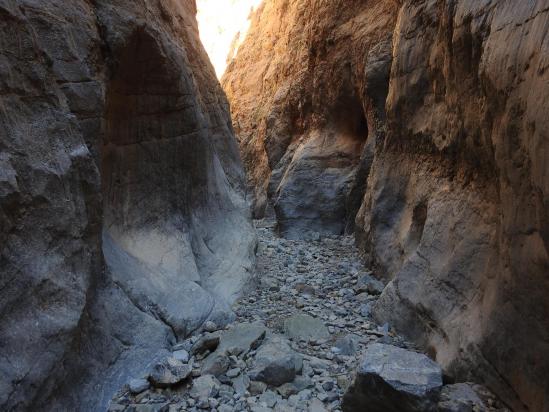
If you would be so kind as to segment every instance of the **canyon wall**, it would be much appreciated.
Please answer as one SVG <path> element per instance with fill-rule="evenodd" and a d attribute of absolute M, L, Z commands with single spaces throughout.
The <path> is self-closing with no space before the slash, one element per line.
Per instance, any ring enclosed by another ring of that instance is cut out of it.
<path fill-rule="evenodd" d="M 540 411 L 549 409 L 549 256 L 548 102 L 549 19 L 547 2 L 445 0 L 380 1 L 267 0 L 253 17 L 251 31 L 222 80 L 231 104 L 235 128 L 254 194 L 255 215 L 262 216 L 267 205 L 273 203 L 281 233 L 292 238 L 308 230 L 331 233 L 354 229 L 358 243 L 378 274 L 389 282 L 374 312 L 376 317 L 413 339 L 444 367 L 449 379 L 462 381 L 471 379 L 486 383 L 516 410 Z"/>
<path fill-rule="evenodd" d="M 369 188 L 357 220 L 360 241 L 382 274 L 391 280 L 377 308 L 377 315 L 421 344 L 457 379 L 481 378 L 517 410 L 527 407 L 533 411 L 547 410 L 549 406 L 549 255 L 549 137 L 548 133 L 549 53 L 549 4 L 545 1 L 522 2 L 508 1 L 462 1 L 408 1 L 402 6 L 396 28 L 389 96 L 387 100 L 388 136 L 378 151 L 370 173 Z"/>
<path fill-rule="evenodd" d="M 383 110 L 390 66 L 391 38 L 397 12 L 394 1 L 285 1 L 265 1 L 253 15 L 250 30 L 235 59 L 229 65 L 221 82 L 230 101 L 234 124 L 253 195 L 254 215 L 263 216 L 270 203 L 275 207 L 280 231 L 287 237 L 302 237 L 312 232 L 340 234 L 352 224 L 363 194 L 364 184 L 371 160 L 373 137 L 383 120 Z"/>
<path fill-rule="evenodd" d="M 206 319 L 222 324 L 232 319 L 229 305 L 238 297 L 250 278 L 255 239 L 245 198 L 244 176 L 225 98 L 198 37 L 195 1 L 164 0 L 135 2 L 128 0 L 70 1 L 0 0 L 0 351 L 0 408 L 4 410 L 103 410 L 115 392 L 131 377 L 138 376 L 162 351 L 199 328 Z"/>

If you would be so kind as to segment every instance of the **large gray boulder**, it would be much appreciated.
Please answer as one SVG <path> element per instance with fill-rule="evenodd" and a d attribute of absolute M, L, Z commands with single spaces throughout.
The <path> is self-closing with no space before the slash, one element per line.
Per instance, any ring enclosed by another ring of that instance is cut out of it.
<path fill-rule="evenodd" d="M 442 372 L 440 366 L 424 355 L 390 345 L 376 344 L 371 345 L 367 348 L 356 376 L 355 380 L 344 396 L 343 409 L 347 412 L 358 412 L 366 410 L 372 412 L 423 412 L 436 411 L 439 394 L 443 384 L 442 379 Z"/>
<path fill-rule="evenodd" d="M 248 374 L 252 380 L 264 382 L 270 385 L 279 386 L 294 380 L 297 370 L 302 363 L 301 356 L 296 353 L 290 346 L 287 340 L 279 336 L 271 336 L 263 343 L 256 353 L 253 368 Z"/>

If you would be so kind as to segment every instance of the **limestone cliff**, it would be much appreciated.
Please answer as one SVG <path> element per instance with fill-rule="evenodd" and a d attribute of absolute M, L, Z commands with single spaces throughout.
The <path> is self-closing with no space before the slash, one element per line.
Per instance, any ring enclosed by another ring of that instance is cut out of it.
<path fill-rule="evenodd" d="M 472 378 L 487 383 L 515 409 L 546 410 L 549 406 L 549 300 L 549 257 L 548 102 L 548 3 L 542 0 L 528 2 L 451 0 L 365 1 L 269 0 L 254 15 L 250 32 L 223 79 L 253 193 L 256 215 L 262 215 L 268 201 L 274 205 L 281 232 L 289 237 L 301 235 L 303 231 L 336 232 L 355 226 L 358 243 L 383 277 L 390 281 L 375 311 L 379 319 L 388 322 L 420 344 L 443 365 L 448 376 L 460 380 Z"/>
<path fill-rule="evenodd" d="M 194 1 L 163 0 L 138 2 L 123 0 L 76 1 L 0 0 L 0 348 L 0 409 L 102 410 L 127 377 L 139 374 L 161 349 L 194 331 L 208 318 L 222 323 L 232 316 L 227 306 L 238 296 L 250 276 L 254 238 L 244 197 L 244 179 L 225 98 L 198 38 Z"/>

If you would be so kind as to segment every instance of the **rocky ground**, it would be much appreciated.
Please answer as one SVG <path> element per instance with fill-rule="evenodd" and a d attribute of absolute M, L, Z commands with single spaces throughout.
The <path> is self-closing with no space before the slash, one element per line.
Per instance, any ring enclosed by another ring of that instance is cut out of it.
<path fill-rule="evenodd" d="M 191 411 L 206 410 L 223 412 L 234 411 L 315 411 L 341 411 L 344 396 L 358 367 L 369 356 L 372 363 L 388 354 L 397 362 L 405 362 L 407 368 L 413 369 L 414 378 L 423 374 L 437 392 L 442 386 L 441 368 L 426 357 L 410 350 L 410 345 L 391 331 L 389 325 L 379 325 L 369 317 L 370 308 L 384 287 L 363 265 L 352 237 L 331 236 L 302 241 L 277 238 L 270 222 L 256 222 L 259 238 L 257 273 L 258 289 L 235 304 L 236 322 L 221 330 L 213 323 L 207 322 L 202 333 L 176 345 L 172 356 L 154 367 L 147 376 L 134 379 L 120 391 L 111 404 L 110 411 Z M 461 397 L 476 397 L 468 387 L 456 389 Z M 350 408 L 360 408 L 361 400 L 350 397 L 347 401 Z M 428 391 L 423 386 L 422 403 Z"/>

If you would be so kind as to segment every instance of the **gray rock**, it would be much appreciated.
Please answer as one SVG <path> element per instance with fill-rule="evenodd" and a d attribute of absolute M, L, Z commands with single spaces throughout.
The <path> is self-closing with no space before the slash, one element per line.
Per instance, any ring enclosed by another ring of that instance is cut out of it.
<path fill-rule="evenodd" d="M 192 371 L 192 367 L 188 364 L 184 364 L 174 358 L 169 358 L 164 361 L 154 366 L 148 378 L 152 385 L 159 388 L 166 388 L 177 384 L 188 378 Z"/>
<path fill-rule="evenodd" d="M 131 393 L 135 395 L 143 392 L 148 389 L 149 389 L 150 385 L 150 383 L 147 379 L 141 378 L 137 378 L 139 379 L 132 379 L 129 383 L 129 389 Z"/>
<path fill-rule="evenodd" d="M 372 295 L 378 295 L 382 293 L 385 287 L 383 283 L 373 277 L 371 272 L 361 276 L 358 280 L 358 282 L 356 287 L 359 292 L 365 291 Z"/>
<path fill-rule="evenodd" d="M 381 344 L 372 344 L 366 350 L 355 380 L 345 395 L 343 407 L 345 411 L 354 411 L 364 409 L 374 412 L 422 412 L 435 411 L 438 398 L 442 385 L 442 372 L 440 366 L 431 360 L 427 356 L 393 346 Z"/>
<path fill-rule="evenodd" d="M 279 386 L 285 383 L 290 382 L 296 377 L 296 365 L 299 361 L 300 356 L 293 351 L 286 340 L 278 336 L 272 336 L 267 339 L 258 350 L 255 357 L 253 370 L 249 372 L 250 379 L 264 382 L 270 385 Z"/>
<path fill-rule="evenodd" d="M 211 321 L 206 321 L 203 326 L 203 330 L 207 332 L 214 332 L 220 329 L 220 328 L 216 323 Z"/>
<path fill-rule="evenodd" d="M 204 362 L 201 370 L 201 374 L 204 375 L 210 374 L 217 377 L 222 374 L 226 372 L 230 366 L 230 361 L 228 356 L 215 352 L 206 358 Z"/>
<path fill-rule="evenodd" d="M 189 394 L 192 398 L 201 400 L 206 399 L 217 396 L 221 384 L 214 376 L 210 375 L 205 375 L 207 376 L 202 376 L 194 380 L 191 388 Z"/>
<path fill-rule="evenodd" d="M 137 412 L 163 412 L 167 410 L 167 404 L 163 403 L 158 403 L 154 404 L 139 404 L 131 405 L 129 409 L 132 411 Z"/>
<path fill-rule="evenodd" d="M 240 374 L 241 370 L 240 368 L 235 368 L 231 369 L 226 372 L 226 376 L 229 378 L 234 378 L 238 376 Z"/>
<path fill-rule="evenodd" d="M 183 363 L 187 363 L 189 360 L 189 354 L 185 349 L 181 349 L 176 351 L 172 353 L 173 358 L 174 358 L 182 362 Z"/>
<path fill-rule="evenodd" d="M 246 374 L 242 374 L 237 377 L 231 380 L 234 389 L 237 394 L 241 395 L 245 394 L 250 386 L 250 379 L 248 375 Z"/>
<path fill-rule="evenodd" d="M 308 411 L 309 412 L 326 412 L 328 411 L 325 407 L 323 403 L 318 399 L 313 399 L 309 402 Z"/>
<path fill-rule="evenodd" d="M 485 411 L 490 409 L 489 405 L 479 395 L 478 391 L 488 392 L 484 389 L 477 385 L 466 383 L 460 383 L 456 384 L 443 386 L 440 396 L 437 412 L 470 412 Z"/>
<path fill-rule="evenodd" d="M 263 382 L 255 381 L 251 381 L 250 384 L 249 388 L 249 392 L 253 395 L 258 395 L 262 393 L 267 389 L 267 385 Z"/>
<path fill-rule="evenodd" d="M 253 323 L 241 323 L 235 325 L 221 335 L 218 351 L 230 351 L 235 354 L 242 354 L 246 353 L 252 349 L 256 349 L 265 337 L 267 330 L 263 323 L 259 322 Z"/>
<path fill-rule="evenodd" d="M 261 394 L 259 398 L 259 402 L 270 408 L 274 408 L 274 407 L 280 398 L 277 394 L 269 390 Z"/>
<path fill-rule="evenodd" d="M 297 340 L 301 339 L 308 340 L 316 340 L 327 339 L 330 335 L 330 334 L 327 328 L 321 320 L 305 314 L 297 314 L 292 316 L 284 321 L 284 333 L 292 339 Z"/>
<path fill-rule="evenodd" d="M 344 336 L 337 339 L 335 344 L 335 348 L 337 348 L 339 354 L 347 356 L 351 356 L 355 354 L 358 348 L 358 342 L 359 338 L 357 336 L 349 335 Z"/>
<path fill-rule="evenodd" d="M 220 340 L 219 334 L 208 333 L 197 340 L 193 345 L 190 351 L 191 355 L 201 354 L 207 351 L 214 351 L 218 347 Z"/>
<path fill-rule="evenodd" d="M 306 389 L 312 388 L 314 385 L 313 381 L 309 377 L 303 376 L 296 376 L 293 382 L 286 383 L 282 385 L 277 388 L 277 392 L 284 398 L 288 398 L 292 395 L 297 394 L 302 391 Z"/>

